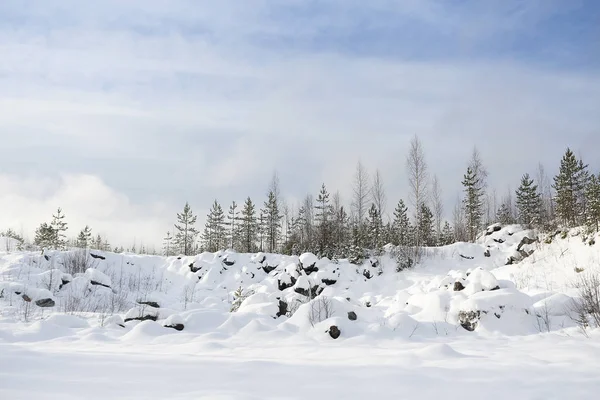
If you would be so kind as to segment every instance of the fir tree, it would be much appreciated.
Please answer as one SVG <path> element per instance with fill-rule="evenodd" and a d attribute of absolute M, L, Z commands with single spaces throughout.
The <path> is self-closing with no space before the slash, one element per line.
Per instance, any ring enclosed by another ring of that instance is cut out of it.
<path fill-rule="evenodd" d="M 582 215 L 585 211 L 582 202 L 583 199 L 582 192 L 585 188 L 585 180 L 589 178 L 586 170 L 587 166 L 577 159 L 572 151 L 568 148 L 562 159 L 558 175 L 554 177 L 554 185 L 552 186 L 556 192 L 555 202 L 556 204 L 556 212 L 562 223 L 566 226 L 576 226 L 581 220 Z"/>
<path fill-rule="evenodd" d="M 483 188 L 477 173 L 469 166 L 467 172 L 464 176 L 462 183 L 464 187 L 465 195 L 463 199 L 463 205 L 467 232 L 469 240 L 473 241 L 476 239 L 483 215 Z"/>
<path fill-rule="evenodd" d="M 36 229 L 34 241 L 34 244 L 44 249 L 48 249 L 53 247 L 56 242 L 56 232 L 52 226 L 46 223 L 43 223 Z"/>
<path fill-rule="evenodd" d="M 600 173 L 598 176 L 591 174 L 586 190 L 587 212 L 587 224 L 590 229 L 598 232 L 600 223 Z"/>
<path fill-rule="evenodd" d="M 177 231 L 175 238 L 175 242 L 180 252 L 184 255 L 192 255 L 195 248 L 195 242 L 198 232 L 194 226 L 197 220 L 197 216 L 194 215 L 189 203 L 186 202 L 182 213 L 177 213 L 177 222 L 174 226 Z"/>
<path fill-rule="evenodd" d="M 405 204 L 403 200 L 401 199 L 396 207 L 394 211 L 394 219 L 392 224 L 394 235 L 394 239 L 393 244 L 403 246 L 408 246 L 410 243 L 410 223 L 408 215 L 408 209 Z"/>
<path fill-rule="evenodd" d="M 538 192 L 538 187 L 530 177 L 528 173 L 522 176 L 520 187 L 516 190 L 516 203 L 518 212 L 519 222 L 526 226 L 531 226 L 538 225 L 540 221 L 541 207 L 542 205 L 540 195 Z"/>
<path fill-rule="evenodd" d="M 52 245 L 53 248 L 60 250 L 65 250 L 67 245 L 67 238 L 65 233 L 68 229 L 68 225 L 64 220 L 65 216 L 61 208 L 58 208 L 56 214 L 53 214 L 53 219 L 50 226 L 54 229 L 55 235 Z"/>
<path fill-rule="evenodd" d="M 241 250 L 249 253 L 255 251 L 257 238 L 257 224 L 255 206 L 249 196 L 243 206 L 240 219 L 240 234 Z"/>
<path fill-rule="evenodd" d="M 77 238 L 77 247 L 82 248 L 87 248 L 91 246 L 92 244 L 92 233 L 91 228 L 87 225 L 86 225 L 83 230 L 81 230 Z"/>
<path fill-rule="evenodd" d="M 421 243 L 426 246 L 435 246 L 436 242 L 435 238 L 435 234 L 434 219 L 433 214 L 430 209 L 426 204 L 422 203 L 421 208 L 419 215 L 419 229 L 421 237 Z"/>

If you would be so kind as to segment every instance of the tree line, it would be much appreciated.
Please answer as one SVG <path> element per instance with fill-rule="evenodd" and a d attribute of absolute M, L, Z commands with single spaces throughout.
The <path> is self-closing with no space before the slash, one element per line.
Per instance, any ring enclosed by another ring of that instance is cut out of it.
<path fill-rule="evenodd" d="M 197 219 L 188 202 L 178 217 L 173 232 L 168 232 L 164 239 L 163 255 L 185 254 L 189 255 L 204 251 L 212 252 L 228 248 L 241 252 L 254 252 L 259 251 L 295 254 L 310 252 L 326 257 L 359 259 L 370 253 L 379 253 L 386 244 L 414 249 L 445 245 L 460 241 L 475 241 L 482 230 L 493 223 L 510 224 L 517 223 L 544 231 L 585 225 L 592 231 L 598 231 L 600 218 L 600 176 L 589 172 L 589 167 L 568 148 L 560 163 L 559 171 L 551 183 L 542 166 L 538 167 L 536 180 L 528 173 L 524 173 L 515 192 L 510 191 L 499 200 L 496 191 L 488 188 L 488 173 L 478 151 L 474 149 L 462 179 L 462 194 L 457 201 L 450 220 L 446 218 L 439 181 L 435 175 L 430 175 L 423 147 L 418 137 L 413 137 L 406 160 L 409 191 L 407 199 L 399 199 L 390 216 L 386 209 L 386 190 L 379 170 L 370 176 L 363 164 L 358 162 L 355 170 L 349 207 L 345 206 L 338 191 L 331 194 L 324 182 L 316 196 L 309 194 L 295 207 L 291 207 L 280 197 L 279 180 L 276 173 L 269 186 L 264 202 L 259 207 L 249 196 L 241 206 L 234 201 L 230 204 L 227 214 L 217 200 L 213 202 L 202 233 L 195 226 Z"/>
<path fill-rule="evenodd" d="M 451 213 L 445 213 L 440 183 L 436 176 L 430 174 L 422 144 L 416 135 L 411 141 L 406 160 L 408 192 L 405 198 L 399 199 L 391 213 L 386 209 L 388 201 L 382 175 L 377 169 L 371 176 L 360 161 L 356 164 L 352 184 L 351 197 L 346 204 L 338 191 L 331 192 L 324 182 L 315 196 L 308 194 L 298 204 L 290 205 L 281 195 L 279 177 L 274 173 L 262 203 L 255 203 L 249 196 L 242 204 L 232 201 L 226 211 L 216 199 L 212 204 L 202 231 L 197 228 L 197 218 L 188 202 L 176 216 L 176 222 L 163 239 L 162 252 L 164 256 L 197 254 L 203 251 L 213 252 L 228 248 L 240 252 L 275 252 L 287 254 L 310 252 L 331 258 L 361 259 L 367 255 L 380 253 L 386 244 L 416 251 L 421 248 L 445 245 L 460 241 L 475 241 L 482 230 L 493 223 L 510 224 L 517 223 L 544 231 L 583 226 L 597 233 L 600 223 L 600 175 L 589 172 L 589 167 L 568 148 L 560 162 L 558 174 L 551 179 L 540 164 L 534 177 L 528 173 L 524 174 L 516 191 L 509 191 L 499 199 L 496 191 L 488 188 L 488 173 L 478 151 L 474 148 L 461 181 L 462 190 Z M 67 239 L 68 228 L 62 208 L 58 208 L 49 222 L 44 222 L 36 229 L 33 244 L 39 248 L 63 250 L 70 247 L 89 248 L 118 252 L 157 253 L 144 245 L 111 248 L 107 238 L 92 234 L 92 229 L 87 225 L 74 237 Z M 22 248 L 25 241 L 10 228 L 1 235 L 16 240 Z"/>

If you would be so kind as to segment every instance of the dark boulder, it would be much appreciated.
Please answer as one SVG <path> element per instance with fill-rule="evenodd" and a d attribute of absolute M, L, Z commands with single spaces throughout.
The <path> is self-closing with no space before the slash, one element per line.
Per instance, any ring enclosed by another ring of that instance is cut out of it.
<path fill-rule="evenodd" d="M 125 323 L 131 321 L 136 321 L 134 320 L 141 321 L 147 321 L 145 320 L 157 321 L 158 317 L 155 315 L 142 315 L 142 316 L 131 318 L 126 318 L 124 321 Z"/>
<path fill-rule="evenodd" d="M 278 317 L 284 316 L 287 315 L 288 309 L 288 304 L 285 302 L 281 300 L 279 300 L 278 307 L 279 309 L 276 315 Z"/>
<path fill-rule="evenodd" d="M 110 286 L 93 280 L 90 281 L 91 285 L 100 286 L 107 288 L 111 288 Z"/>
<path fill-rule="evenodd" d="M 39 307 L 46 308 L 54 307 L 55 306 L 55 302 L 54 300 L 49 298 L 44 298 L 46 299 L 40 299 L 36 301 L 35 300 L 35 304 Z"/>
<path fill-rule="evenodd" d="M 328 332 L 330 336 L 334 339 L 338 339 L 340 337 L 341 333 L 340 329 L 337 326 L 333 325 L 329 328 Z"/>
<path fill-rule="evenodd" d="M 372 277 L 371 273 L 370 272 L 370 271 L 365 269 L 363 272 L 363 276 L 367 279 L 371 279 Z"/>
<path fill-rule="evenodd" d="M 105 257 L 104 256 L 91 253 L 90 252 L 90 256 L 95 259 L 105 260 L 107 258 Z"/>
<path fill-rule="evenodd" d="M 173 324 L 169 325 L 164 325 L 165 328 L 170 328 L 174 329 L 178 331 L 183 331 L 184 329 L 184 325 L 182 324 Z"/>
<path fill-rule="evenodd" d="M 276 269 L 276 267 L 268 265 L 264 265 L 266 266 L 262 266 L 263 271 L 268 274 Z"/>
<path fill-rule="evenodd" d="M 530 245 L 537 242 L 539 240 L 536 238 L 530 238 L 526 236 L 520 242 L 517 248 L 517 251 L 520 252 L 523 246 L 528 245 Z"/>
<path fill-rule="evenodd" d="M 226 257 L 222 262 L 227 266 L 233 266 L 235 264 L 235 260 L 230 259 Z"/>
<path fill-rule="evenodd" d="M 357 314 L 355 312 L 351 311 L 352 312 L 348 312 L 348 319 L 352 321 L 356 321 L 357 319 Z"/>
<path fill-rule="evenodd" d="M 459 322 L 462 327 L 466 330 L 471 332 L 475 330 L 478 325 L 478 322 L 480 318 L 481 312 L 479 311 L 460 311 L 458 315 Z"/>
<path fill-rule="evenodd" d="M 324 278 L 324 279 L 321 280 L 323 284 L 327 285 L 328 286 L 334 285 L 337 281 L 338 280 Z"/>
<path fill-rule="evenodd" d="M 160 306 L 157 302 L 149 301 L 138 301 L 138 304 L 142 305 L 146 305 L 153 308 L 160 308 Z"/>
<path fill-rule="evenodd" d="M 196 267 L 195 263 L 194 262 L 189 264 L 189 267 L 192 273 L 195 273 L 199 271 L 202 267 L 200 266 Z"/>
<path fill-rule="evenodd" d="M 303 269 L 307 275 L 318 272 L 319 270 L 316 266 L 316 264 L 311 265 L 306 267 L 303 266 Z"/>
<path fill-rule="evenodd" d="M 33 300 L 26 294 L 24 294 L 21 296 L 23 300 L 27 302 L 31 302 Z M 17 295 L 19 294 L 21 293 L 17 293 Z"/>
<path fill-rule="evenodd" d="M 484 252 L 484 256 L 489 258 L 490 256 L 491 258 L 491 254 L 489 249 L 488 249 Z"/>
<path fill-rule="evenodd" d="M 454 286 L 453 290 L 456 291 L 461 291 L 465 289 L 465 287 L 460 281 L 456 281 L 454 284 Z"/>
<path fill-rule="evenodd" d="M 296 278 L 292 277 L 290 277 L 290 282 L 286 282 L 279 280 L 278 281 L 278 287 L 280 291 L 283 291 L 294 286 L 296 282 Z"/>

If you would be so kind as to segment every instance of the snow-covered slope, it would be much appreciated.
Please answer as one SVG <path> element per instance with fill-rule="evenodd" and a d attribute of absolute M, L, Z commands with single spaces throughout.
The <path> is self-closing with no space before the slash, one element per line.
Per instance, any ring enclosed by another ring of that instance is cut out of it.
<path fill-rule="evenodd" d="M 547 362 L 566 366 L 554 372 L 545 398 L 553 398 L 564 389 L 575 398 L 584 398 L 600 389 L 591 371 L 598 368 L 600 332 L 589 329 L 584 337 L 569 316 L 579 276 L 600 271 L 600 245 L 577 231 L 543 238 L 518 226 L 494 226 L 475 243 L 460 243 L 424 251 L 420 262 L 414 269 L 397 272 L 392 250 L 356 266 L 345 260 L 333 261 L 305 253 L 299 257 L 270 254 L 206 253 L 193 257 L 161 257 L 91 251 L 87 257 L 82 251 L 36 253 L 26 252 L 0 253 L 0 349 L 8 361 L 0 364 L 0 381 L 10 378 L 11 384 L 0 395 L 31 397 L 31 386 L 19 384 L 22 375 L 10 365 L 29 372 L 32 362 L 54 369 L 53 354 L 61 354 L 60 380 L 39 386 L 67 396 L 79 393 L 68 384 L 74 377 L 86 381 L 85 373 L 77 367 L 93 359 L 110 366 L 115 377 L 134 368 L 140 373 L 131 387 L 123 389 L 130 397 L 159 398 L 166 396 L 160 389 L 150 390 L 155 379 L 146 361 L 179 363 L 171 393 L 184 393 L 190 398 L 210 398 L 325 397 L 346 393 L 347 398 L 364 398 L 368 393 L 359 389 L 344 392 L 339 386 L 347 379 L 364 384 L 378 382 L 390 397 L 410 394 L 424 398 L 440 398 L 437 389 L 425 390 L 433 376 L 426 370 L 431 366 L 442 372 L 444 390 L 454 390 L 448 398 L 505 398 L 506 392 L 525 399 L 541 393 L 531 380 L 548 379 Z M 330 374 L 337 390 L 292 389 L 284 385 L 286 365 L 295 365 L 294 373 L 307 377 Z M 202 355 L 202 365 L 212 371 L 203 382 L 214 389 L 198 393 L 184 382 L 189 355 Z M 252 380 L 221 381 L 221 391 L 214 388 L 220 371 L 227 369 L 217 359 L 248 372 Z M 379 380 L 395 370 L 405 378 L 400 392 L 393 379 Z M 108 386 L 88 394 L 99 399 L 111 394 Z M 472 376 L 468 391 L 452 380 Z M 423 374 L 413 372 L 415 365 L 425 369 Z M 232 384 L 240 391 L 222 391 Z M 513 386 L 507 388 L 503 382 L 513 379 Z M 97 373 L 107 373 L 100 368 L 89 367 Z"/>

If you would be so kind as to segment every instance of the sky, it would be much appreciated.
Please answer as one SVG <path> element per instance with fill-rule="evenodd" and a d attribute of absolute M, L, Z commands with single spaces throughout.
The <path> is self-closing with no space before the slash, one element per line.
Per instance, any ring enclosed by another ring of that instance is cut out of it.
<path fill-rule="evenodd" d="M 410 139 L 417 135 L 423 143 L 430 172 L 440 179 L 448 217 L 461 188 L 460 183 L 474 145 L 478 148 L 489 173 L 489 186 L 502 194 L 516 187 L 523 172 L 534 174 L 539 162 L 553 175 L 568 145 L 596 171 L 600 169 L 600 3 L 594 0 L 471 1 L 467 0 L 337 0 L 105 1 L 99 2 L 2 0 L 0 8 L 0 231 L 10 227 L 28 236 L 60 206 L 65 211 L 73 237 L 86 224 L 115 244 L 159 245 L 187 200 L 202 221 L 215 198 L 227 208 L 232 199 L 241 202 L 248 196 L 261 205 L 274 170 L 279 175 L 282 193 L 292 207 L 308 193 L 317 194 L 322 182 L 348 204 L 355 164 L 360 160 L 372 174 L 378 168 L 386 186 L 389 213 L 400 198 L 408 198 L 405 159 Z"/>

